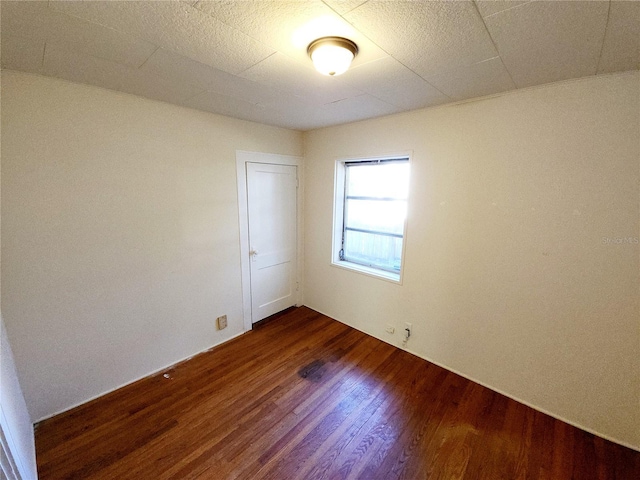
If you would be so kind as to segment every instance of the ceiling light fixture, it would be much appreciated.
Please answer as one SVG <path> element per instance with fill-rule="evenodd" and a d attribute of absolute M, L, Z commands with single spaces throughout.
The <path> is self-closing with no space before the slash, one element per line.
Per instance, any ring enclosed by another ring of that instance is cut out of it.
<path fill-rule="evenodd" d="M 332 76 L 339 75 L 347 71 L 352 61 L 358 53 L 358 47 L 354 42 L 345 38 L 332 36 L 317 39 L 310 43 L 307 49 L 307 53 L 313 62 L 317 71 L 324 75 Z"/>

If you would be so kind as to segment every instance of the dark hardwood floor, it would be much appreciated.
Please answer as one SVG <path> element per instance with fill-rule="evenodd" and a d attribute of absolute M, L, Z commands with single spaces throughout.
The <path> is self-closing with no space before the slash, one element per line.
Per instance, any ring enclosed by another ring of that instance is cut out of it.
<path fill-rule="evenodd" d="M 249 333 L 168 370 L 169 378 L 157 374 L 39 424 L 36 429 L 38 470 L 41 479 L 92 478 L 117 479 L 384 479 L 640 479 L 640 454 L 570 426 L 304 307 L 286 312 Z"/>

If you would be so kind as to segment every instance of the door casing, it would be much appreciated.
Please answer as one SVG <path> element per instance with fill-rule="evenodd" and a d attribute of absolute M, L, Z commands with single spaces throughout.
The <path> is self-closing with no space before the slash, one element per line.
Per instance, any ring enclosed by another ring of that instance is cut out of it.
<path fill-rule="evenodd" d="M 238 199 L 241 270 L 243 313 L 243 327 L 244 331 L 252 330 L 252 316 L 250 271 L 248 213 L 246 163 L 263 163 L 279 165 L 292 165 L 297 167 L 298 184 L 297 195 L 297 217 L 296 221 L 297 229 L 297 262 L 296 281 L 297 285 L 296 306 L 303 305 L 303 260 L 304 256 L 303 215 L 303 184 L 303 157 L 268 153 L 243 151 L 237 150 L 236 156 Z"/>

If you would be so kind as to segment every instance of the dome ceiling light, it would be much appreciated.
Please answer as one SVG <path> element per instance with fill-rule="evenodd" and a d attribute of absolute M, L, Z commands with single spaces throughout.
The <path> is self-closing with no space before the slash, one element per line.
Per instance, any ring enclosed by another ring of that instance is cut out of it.
<path fill-rule="evenodd" d="M 333 76 L 339 75 L 347 71 L 352 61 L 358 53 L 358 46 L 352 41 L 342 37 L 329 36 L 317 39 L 310 43 L 307 49 L 307 53 L 313 62 L 317 71 L 324 75 Z"/>

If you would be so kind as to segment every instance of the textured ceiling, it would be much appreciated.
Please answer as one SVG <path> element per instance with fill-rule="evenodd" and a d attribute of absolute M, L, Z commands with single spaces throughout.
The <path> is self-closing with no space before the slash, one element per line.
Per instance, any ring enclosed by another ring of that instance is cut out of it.
<path fill-rule="evenodd" d="M 462 100 L 550 82 L 640 68 L 640 1 L 408 1 L 378 0 L 134 1 L 1 1 L 1 67 L 62 78 L 230 116 L 294 129 L 305 130 Z M 325 77 L 315 72 L 305 50 L 313 39 L 329 35 L 345 36 L 356 42 L 361 50 L 349 71 L 340 77 Z"/>

